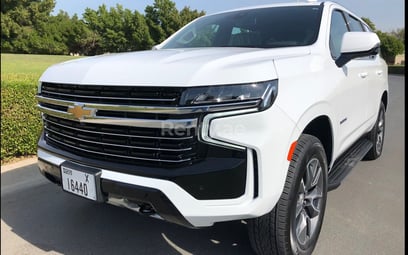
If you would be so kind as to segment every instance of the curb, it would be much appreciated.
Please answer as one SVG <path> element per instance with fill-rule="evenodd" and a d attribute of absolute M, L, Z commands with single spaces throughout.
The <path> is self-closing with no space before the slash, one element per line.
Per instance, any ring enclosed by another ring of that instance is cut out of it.
<path fill-rule="evenodd" d="M 37 157 L 33 157 L 31 158 L 25 159 L 17 162 L 4 165 L 1 166 L 1 173 L 17 169 L 17 168 L 21 168 L 29 165 L 37 163 Z"/>

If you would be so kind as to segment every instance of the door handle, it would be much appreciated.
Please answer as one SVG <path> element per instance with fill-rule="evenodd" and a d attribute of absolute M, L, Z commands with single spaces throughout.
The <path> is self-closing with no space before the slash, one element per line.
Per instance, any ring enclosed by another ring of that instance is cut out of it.
<path fill-rule="evenodd" d="M 383 71 L 381 70 L 377 70 L 376 73 L 379 77 L 380 76 L 383 74 Z"/>
<path fill-rule="evenodd" d="M 359 77 L 362 78 L 366 78 L 368 75 L 368 73 L 366 72 L 361 72 L 363 73 L 359 73 Z"/>

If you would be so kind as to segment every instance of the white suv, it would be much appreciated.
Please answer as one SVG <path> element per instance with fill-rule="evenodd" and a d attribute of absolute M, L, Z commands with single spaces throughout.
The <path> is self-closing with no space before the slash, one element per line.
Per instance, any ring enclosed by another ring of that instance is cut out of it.
<path fill-rule="evenodd" d="M 50 67 L 41 77 L 37 96 L 44 123 L 44 130 L 38 144 L 39 170 L 50 180 L 61 185 L 65 191 L 93 200 L 126 207 L 141 213 L 190 227 L 212 226 L 216 222 L 247 219 L 251 243 L 257 254 L 310 254 L 315 247 L 323 221 L 328 190 L 336 188 L 355 164 L 362 159 L 375 159 L 381 155 L 384 136 L 385 112 L 388 102 L 387 66 L 379 54 L 380 40 L 361 19 L 341 6 L 331 2 L 308 2 L 261 6 L 230 11 L 198 18 L 149 51 L 105 55 L 70 61 Z"/>

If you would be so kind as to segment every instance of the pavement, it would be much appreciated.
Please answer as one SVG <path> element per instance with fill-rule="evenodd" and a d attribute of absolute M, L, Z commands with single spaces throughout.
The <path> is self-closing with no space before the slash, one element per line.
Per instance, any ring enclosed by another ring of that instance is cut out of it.
<path fill-rule="evenodd" d="M 129 210 L 105 204 L 100 204 L 67 194 L 59 187 L 51 183 L 40 174 L 35 163 L 37 159 L 33 158 L 1 167 L 1 254 L 13 255 L 22 254 L 38 255 L 47 254 L 141 254 L 181 254 L 185 255 L 194 254 L 252 254 L 244 221 L 217 223 L 212 227 L 200 229 L 189 229 L 154 219 L 141 216 Z M 314 255 L 383 254 L 405 254 L 404 207 L 405 209 L 404 132 L 405 76 L 389 75 L 390 101 L 386 116 L 386 135 L 383 154 L 377 161 L 361 161 L 347 177 L 339 188 L 329 193 L 323 226 Z"/>

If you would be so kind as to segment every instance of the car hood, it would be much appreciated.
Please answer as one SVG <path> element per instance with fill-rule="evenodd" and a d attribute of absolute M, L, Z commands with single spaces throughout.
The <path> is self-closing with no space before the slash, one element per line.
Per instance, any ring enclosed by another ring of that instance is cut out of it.
<path fill-rule="evenodd" d="M 126 53 L 108 54 L 68 61 L 51 66 L 41 76 L 40 81 L 47 82 L 79 84 L 98 85 L 178 86 L 193 86 L 227 84 L 236 84 L 269 80 L 278 78 L 273 63 L 273 59 L 293 57 L 310 54 L 310 47 L 293 47 L 289 48 L 269 49 L 239 48 L 203 48 L 181 49 L 154 50 Z"/>

